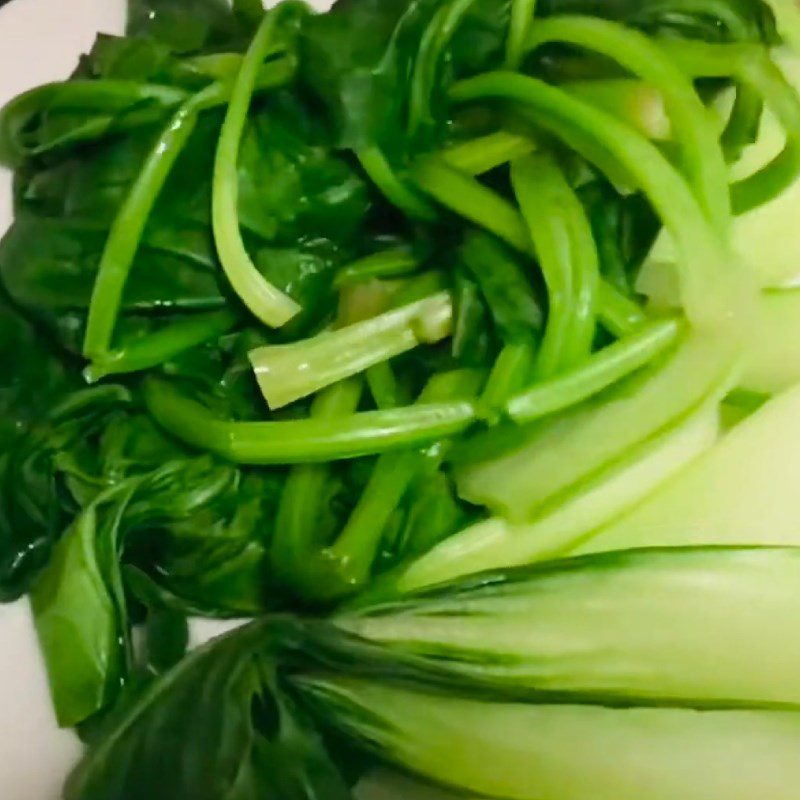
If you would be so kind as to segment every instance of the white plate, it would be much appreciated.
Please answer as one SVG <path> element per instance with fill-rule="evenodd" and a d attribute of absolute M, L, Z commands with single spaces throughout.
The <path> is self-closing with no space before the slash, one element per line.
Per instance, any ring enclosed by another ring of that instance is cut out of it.
<path fill-rule="evenodd" d="M 46 680 L 27 603 L 23 601 L 12 606 L 0 606 L 0 800 L 58 800 L 66 774 L 80 754 L 80 745 L 71 731 L 58 731 L 50 703 Z M 40 84 L 65 78 L 74 69 L 79 55 L 89 49 L 97 32 L 120 33 L 124 24 L 124 0 L 15 0 L 0 10 L 0 107 L 19 93 Z M 401 778 L 383 776 L 370 779 L 361 796 L 373 800 L 445 800 L 439 792 L 420 788 Z M 0 168 L 0 233 L 11 223 L 11 176 Z M 214 623 L 204 623 L 194 630 L 195 638 L 206 638 L 220 631 Z M 329 6 L 328 0 L 312 0 L 311 4 L 321 8 Z"/>

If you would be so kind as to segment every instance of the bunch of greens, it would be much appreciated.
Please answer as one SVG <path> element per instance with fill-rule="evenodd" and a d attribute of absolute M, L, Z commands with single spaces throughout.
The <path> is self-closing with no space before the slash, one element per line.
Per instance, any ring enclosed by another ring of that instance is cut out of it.
<path fill-rule="evenodd" d="M 368 755 L 469 794 L 521 800 L 657 797 L 664 800 L 753 800 L 766 788 L 774 798 L 794 798 L 799 775 L 796 752 L 800 736 L 800 688 L 796 677 L 800 654 L 792 630 L 799 604 L 800 548 L 650 550 L 594 556 L 470 578 L 404 600 L 342 614 L 327 623 L 268 616 L 197 651 L 119 709 L 67 783 L 65 798 L 268 798 L 337 800 L 353 797 L 347 785 L 370 764 L 347 751 L 354 744 Z"/>
<path fill-rule="evenodd" d="M 638 606 L 634 590 L 672 609 L 677 588 L 657 588 L 661 568 L 690 582 L 724 573 L 722 604 L 758 593 L 737 572 L 740 556 L 726 550 L 603 558 L 525 570 L 532 564 L 573 555 L 646 547 L 783 546 L 762 557 L 791 573 L 800 529 L 792 479 L 800 450 L 800 303 L 795 203 L 800 200 L 800 13 L 791 0 L 344 0 L 323 14 L 290 0 L 266 11 L 254 0 L 130 0 L 126 36 L 100 36 L 68 80 L 31 89 L 0 110 L 0 160 L 14 171 L 14 219 L 0 250 L 0 601 L 30 595 L 59 722 L 77 727 L 93 748 L 67 787 L 68 798 L 344 798 L 363 768 L 362 750 L 463 790 L 521 798 L 565 795 L 534 787 L 508 752 L 506 784 L 447 756 L 453 731 L 505 764 L 501 731 L 553 726 L 553 749 L 527 752 L 548 787 L 575 773 L 568 797 L 651 797 L 747 797 L 764 772 L 787 771 L 770 797 L 797 783 L 783 760 L 797 721 L 765 713 L 774 704 L 796 705 L 788 673 L 770 688 L 754 664 L 750 683 L 689 670 L 742 648 L 778 647 L 775 630 L 729 631 L 708 655 L 692 619 L 664 625 L 678 640 L 639 641 L 629 625 L 619 642 L 597 641 L 599 655 L 629 651 L 640 672 L 567 659 L 613 626 L 545 619 L 549 608 L 592 609 L 592 591 L 621 588 L 619 617 Z M 757 761 L 736 795 L 713 769 L 693 786 L 660 780 L 677 732 L 687 731 L 686 763 L 700 764 L 762 735 L 774 740 L 775 763 Z M 641 774 L 623 769 L 599 796 L 591 753 L 573 767 L 560 747 L 570 736 L 635 738 L 650 725 L 657 739 Z M 241 632 L 185 659 L 188 618 L 254 618 Z M 499 707 L 483 743 L 472 723 L 490 700 Z M 344 605 L 352 611 L 324 623 L 276 613 L 334 613 Z M 645 707 L 641 715 L 581 710 L 616 703 Z M 785 588 L 769 614 L 788 615 L 795 597 Z M 427 729 L 416 703 L 442 709 Z M 701 723 L 686 708 L 720 706 Z M 684 659 L 666 674 L 671 647 Z M 517 568 L 500 580 L 484 572 Z"/>

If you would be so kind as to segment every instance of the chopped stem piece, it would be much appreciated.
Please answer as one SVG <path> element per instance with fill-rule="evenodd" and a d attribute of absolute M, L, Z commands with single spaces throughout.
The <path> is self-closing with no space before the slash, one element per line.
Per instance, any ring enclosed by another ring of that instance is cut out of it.
<path fill-rule="evenodd" d="M 369 367 L 409 351 L 421 344 L 436 343 L 450 334 L 452 319 L 452 302 L 448 292 L 442 293 L 334 331 L 325 332 L 311 339 L 283 345 L 269 345 L 252 351 L 249 356 L 261 389 L 271 408 L 279 408 L 350 376 L 360 373 Z"/>

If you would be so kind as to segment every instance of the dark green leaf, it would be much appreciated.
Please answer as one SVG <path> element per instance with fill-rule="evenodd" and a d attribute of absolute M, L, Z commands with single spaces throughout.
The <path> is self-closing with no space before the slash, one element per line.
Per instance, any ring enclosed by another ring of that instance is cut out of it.
<path fill-rule="evenodd" d="M 13 600 L 29 588 L 33 579 L 46 562 L 53 546 L 83 502 L 89 502 L 107 484 L 97 457 L 97 438 L 119 413 L 123 413 L 130 401 L 128 393 L 119 387 L 109 386 L 70 394 L 43 419 L 22 432 L 0 457 L 0 601 Z"/>
<path fill-rule="evenodd" d="M 229 5 L 223 0 L 128 0 L 128 35 L 149 37 L 163 43 L 177 53 L 196 52 L 241 36 L 241 31 Z"/>
<path fill-rule="evenodd" d="M 192 654 L 109 720 L 110 724 L 69 780 L 65 793 L 66 800 L 160 800 L 349 800 L 350 794 L 331 762 L 319 738 L 276 681 L 269 657 L 282 637 L 291 635 L 291 621 L 269 618 L 220 639 Z"/>
<path fill-rule="evenodd" d="M 339 0 L 330 13 L 310 18 L 305 27 L 302 45 L 302 72 L 304 81 L 327 105 L 336 123 L 342 145 L 361 148 L 372 143 L 393 144 L 405 127 L 404 112 L 411 67 L 424 28 L 436 6 L 429 0 Z"/>
<path fill-rule="evenodd" d="M 341 243 L 350 239 L 358 232 L 369 206 L 364 181 L 344 159 L 330 150 L 330 135 L 314 116 L 287 93 L 266 99 L 251 121 L 243 141 L 239 162 L 240 184 L 240 215 L 244 226 L 266 240 L 295 244 L 298 238 L 330 239 Z"/>
<path fill-rule="evenodd" d="M 168 112 L 185 99 L 186 92 L 175 87 L 118 80 L 77 80 L 44 85 L 16 97 L 0 110 L 0 161 L 17 168 L 38 159 L 71 150 L 87 143 L 100 141 L 112 135 L 153 125 L 163 121 Z"/>
<path fill-rule="evenodd" d="M 80 351 L 83 325 L 107 231 L 79 223 L 33 217 L 18 218 L 0 245 L 0 277 L 12 300 L 55 333 L 67 349 Z M 214 268 L 175 253 L 144 246 L 138 254 L 127 286 L 123 307 L 129 315 L 187 311 L 216 308 L 226 303 L 219 286 L 219 276 Z M 142 317 L 130 316 L 130 334 L 148 330 L 152 324 Z"/>
<path fill-rule="evenodd" d="M 159 82 L 173 68 L 170 49 L 166 44 L 154 39 L 141 37 L 132 38 L 99 34 L 91 50 L 81 61 L 80 70 L 81 75 L 109 79 L 150 81 Z"/>
<path fill-rule="evenodd" d="M 148 668 L 157 673 L 163 673 L 175 667 L 185 655 L 189 642 L 189 631 L 186 616 L 177 612 L 162 609 L 153 611 L 148 614 L 146 625 L 146 640 L 147 662 Z"/>
<path fill-rule="evenodd" d="M 115 696 L 127 674 L 132 658 L 126 612 L 118 572 L 121 521 L 136 485 L 124 483 L 100 497 L 80 513 L 56 547 L 52 558 L 31 592 L 31 602 L 58 722 L 65 727 L 75 725 L 103 709 Z"/>
<path fill-rule="evenodd" d="M 72 384 L 69 366 L 63 362 L 60 356 L 48 342 L 37 334 L 34 326 L 13 308 L 0 288 L 0 453 L 4 453 L 14 440 L 30 423 L 38 420 L 55 398 Z"/>
<path fill-rule="evenodd" d="M 541 309 L 534 291 L 532 282 L 533 264 L 523 266 L 516 255 L 497 240 L 484 233 L 473 233 L 468 236 L 460 252 L 461 260 L 477 282 L 484 297 L 499 335 L 506 343 L 528 339 L 540 330 L 543 318 Z M 525 266 L 531 275 L 526 275 Z"/>

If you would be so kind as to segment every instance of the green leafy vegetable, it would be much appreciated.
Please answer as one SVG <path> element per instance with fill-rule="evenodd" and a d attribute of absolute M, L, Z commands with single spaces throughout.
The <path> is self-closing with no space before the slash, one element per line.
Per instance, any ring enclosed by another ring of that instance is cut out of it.
<path fill-rule="evenodd" d="M 797 538 L 795 483 L 798 358 L 795 330 L 800 176 L 799 9 L 784 0 L 340 0 L 325 14 L 290 0 L 265 10 L 258 0 L 129 0 L 126 35 L 100 35 L 69 79 L 29 90 L 0 109 L 0 161 L 13 170 L 13 220 L 0 249 L 0 602 L 30 596 L 58 720 L 77 729 L 89 748 L 64 793 L 71 800 L 142 798 L 344 800 L 375 759 L 471 794 L 553 800 L 751 800 L 754 794 L 787 799 L 796 790 L 795 565 Z M 244 627 L 194 653 L 187 625 L 190 618 L 245 619 Z"/>
<path fill-rule="evenodd" d="M 150 797 L 191 798 L 250 798 L 255 796 L 285 800 L 347 800 L 351 794 L 328 757 L 319 738 L 277 680 L 269 656 L 284 622 L 272 619 L 268 624 L 256 624 L 197 651 L 123 708 L 98 744 L 85 758 L 68 780 L 64 796 L 72 800 L 95 797 L 99 792 L 110 798 Z"/>
<path fill-rule="evenodd" d="M 246 122 L 248 109 L 256 83 L 260 64 L 273 46 L 275 37 L 283 33 L 281 26 L 291 26 L 304 6 L 287 3 L 265 17 L 244 58 L 232 91 L 218 146 L 214 172 L 213 206 L 212 221 L 215 239 L 221 262 L 234 290 L 256 316 L 271 327 L 281 327 L 301 310 L 293 300 L 265 281 L 249 258 L 238 227 L 238 185 L 236 176 L 237 162 L 241 138 Z"/>

